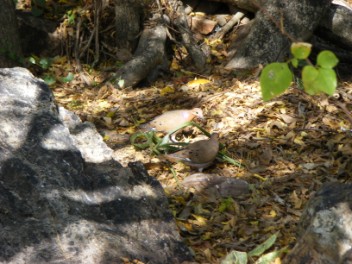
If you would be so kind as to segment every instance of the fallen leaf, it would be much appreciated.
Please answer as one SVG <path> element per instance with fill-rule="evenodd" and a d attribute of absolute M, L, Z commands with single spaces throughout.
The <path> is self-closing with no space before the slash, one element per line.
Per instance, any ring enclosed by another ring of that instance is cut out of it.
<path fill-rule="evenodd" d="M 161 88 L 160 94 L 163 96 L 168 94 L 176 92 L 175 91 L 175 89 L 171 86 L 168 86 L 164 87 L 162 90 Z"/>
<path fill-rule="evenodd" d="M 196 86 L 207 84 L 211 82 L 212 81 L 210 81 L 206 79 L 197 79 L 193 80 L 187 83 L 188 86 L 191 87 L 198 87 Z"/>

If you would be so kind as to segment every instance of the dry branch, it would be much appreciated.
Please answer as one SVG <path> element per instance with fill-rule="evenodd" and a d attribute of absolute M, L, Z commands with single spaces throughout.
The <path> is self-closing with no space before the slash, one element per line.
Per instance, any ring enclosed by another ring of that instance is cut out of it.
<path fill-rule="evenodd" d="M 166 26 L 162 25 L 158 25 L 152 28 L 145 29 L 142 34 L 139 42 L 138 47 L 134 55 L 133 59 L 120 68 L 116 74 L 116 81 L 115 85 L 119 86 L 121 88 L 132 86 L 137 84 L 144 79 L 154 70 L 163 63 L 165 58 L 165 54 L 166 30 L 167 32 Z M 123 83 L 118 81 L 123 80 Z"/>
<path fill-rule="evenodd" d="M 181 35 L 182 41 L 191 57 L 195 65 L 198 70 L 203 70 L 206 63 L 206 56 L 197 44 L 190 29 L 188 25 L 187 18 L 182 2 L 173 0 L 169 0 L 169 2 L 172 7 L 173 17 L 171 21 L 176 27 Z"/>

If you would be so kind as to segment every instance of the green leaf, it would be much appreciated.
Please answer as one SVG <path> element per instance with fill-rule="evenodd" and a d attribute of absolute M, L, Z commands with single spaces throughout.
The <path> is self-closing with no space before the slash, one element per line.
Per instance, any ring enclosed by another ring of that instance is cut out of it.
<path fill-rule="evenodd" d="M 133 146 L 139 149 L 145 149 L 152 146 L 153 144 L 153 139 L 155 136 L 155 132 L 153 131 L 145 133 L 139 132 L 135 133 L 130 137 L 130 141 Z M 141 142 L 142 143 L 137 143 L 137 141 Z"/>
<path fill-rule="evenodd" d="M 35 58 L 31 56 L 31 57 L 28 58 L 28 61 L 33 64 L 36 64 L 36 59 Z"/>
<path fill-rule="evenodd" d="M 302 42 L 294 42 L 296 43 L 292 43 L 291 48 L 291 52 L 296 59 L 307 59 L 311 51 L 312 45 L 308 43 Z"/>
<path fill-rule="evenodd" d="M 315 67 L 308 65 L 309 66 L 305 66 L 302 71 L 302 80 L 304 89 L 308 94 L 313 95 L 319 93 L 319 89 L 316 84 L 316 80 L 318 77 L 319 73 L 317 69 Z"/>
<path fill-rule="evenodd" d="M 226 162 L 235 166 L 241 167 L 245 166 L 240 162 L 229 157 L 229 154 L 224 150 L 220 150 L 217 155 L 217 159 L 223 162 Z"/>
<path fill-rule="evenodd" d="M 274 244 L 277 238 L 277 234 L 279 233 L 276 233 L 271 236 L 265 241 L 261 244 L 248 253 L 248 256 L 260 256 L 268 249 Z"/>
<path fill-rule="evenodd" d="M 304 67 L 302 71 L 302 80 L 307 83 L 314 82 L 317 77 L 318 77 L 319 73 L 317 69 L 314 66 L 308 65 Z"/>
<path fill-rule="evenodd" d="M 247 254 L 246 252 L 242 252 L 233 250 L 226 256 L 224 260 L 221 261 L 221 264 L 247 264 L 248 260 Z"/>
<path fill-rule="evenodd" d="M 335 71 L 331 69 L 330 69 L 323 68 L 319 69 L 319 77 L 318 75 L 320 86 L 320 90 L 325 93 L 329 95 L 333 95 L 336 89 L 337 85 L 337 79 Z"/>
<path fill-rule="evenodd" d="M 47 69 L 49 68 L 51 64 L 51 60 L 47 58 L 42 58 L 41 60 L 40 58 L 39 64 L 43 69 Z"/>
<path fill-rule="evenodd" d="M 333 52 L 326 50 L 319 53 L 317 59 L 317 65 L 321 66 L 323 68 L 331 69 L 337 65 L 339 61 L 338 59 Z"/>
<path fill-rule="evenodd" d="M 291 59 L 291 64 L 296 68 L 297 68 L 299 64 L 299 60 L 295 58 Z"/>
<path fill-rule="evenodd" d="M 260 257 L 255 263 L 256 264 L 269 264 L 274 263 L 275 259 L 281 256 L 283 252 L 286 252 L 287 250 L 287 248 L 285 247 L 279 250 L 268 253 Z"/>
<path fill-rule="evenodd" d="M 50 86 L 51 85 L 55 83 L 56 83 L 56 79 L 52 76 L 51 75 L 47 75 L 43 77 L 43 79 L 46 84 Z"/>
<path fill-rule="evenodd" d="M 73 80 L 74 76 L 71 72 L 69 72 L 66 77 L 61 78 L 61 81 L 67 83 Z"/>
<path fill-rule="evenodd" d="M 335 71 L 331 69 L 323 68 L 319 68 L 317 69 L 312 66 L 306 66 L 303 68 L 302 75 L 302 79 L 304 88 L 307 93 L 311 95 L 317 94 L 321 92 L 323 92 L 329 95 L 331 95 L 335 92 L 337 85 L 337 79 Z"/>
<path fill-rule="evenodd" d="M 73 25 L 75 22 L 76 15 L 75 12 L 74 12 L 71 10 L 67 12 L 68 23 L 71 25 Z"/>
<path fill-rule="evenodd" d="M 124 87 L 124 84 L 126 82 L 122 79 L 121 78 L 118 82 L 118 86 L 120 87 Z"/>
<path fill-rule="evenodd" d="M 234 202 L 232 198 L 230 197 L 229 197 L 225 199 L 222 199 L 218 208 L 219 212 L 223 212 L 232 206 Z"/>
<path fill-rule="evenodd" d="M 267 101 L 280 94 L 286 90 L 289 86 L 291 82 L 293 77 L 292 73 L 289 68 L 287 63 L 279 63 L 275 62 L 277 63 L 272 63 L 266 66 L 263 70 L 260 77 L 260 82 L 263 100 Z"/>

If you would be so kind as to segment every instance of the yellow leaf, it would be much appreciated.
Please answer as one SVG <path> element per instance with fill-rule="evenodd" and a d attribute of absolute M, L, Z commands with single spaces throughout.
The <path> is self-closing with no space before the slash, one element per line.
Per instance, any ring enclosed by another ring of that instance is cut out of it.
<path fill-rule="evenodd" d="M 206 14 L 203 12 L 195 12 L 194 14 L 197 16 L 201 17 L 205 17 Z"/>
<path fill-rule="evenodd" d="M 58 56 L 54 58 L 53 63 L 62 64 L 68 63 L 67 62 L 67 57 L 65 56 Z"/>
<path fill-rule="evenodd" d="M 304 140 L 303 142 L 303 137 L 299 136 L 298 136 L 294 138 L 293 142 L 296 144 L 303 146 L 305 145 Z"/>
<path fill-rule="evenodd" d="M 212 110 L 211 111 L 211 116 L 214 116 L 219 115 L 220 116 L 224 114 L 223 110 L 219 109 L 214 109 Z"/>
<path fill-rule="evenodd" d="M 192 215 L 195 219 L 196 220 L 192 220 L 192 223 L 197 225 L 200 226 L 204 226 L 206 225 L 208 220 L 205 218 L 199 215 L 192 214 Z"/>
<path fill-rule="evenodd" d="M 176 220 L 177 225 L 181 230 L 190 232 L 193 231 L 193 226 L 189 223 L 181 221 Z"/>
<path fill-rule="evenodd" d="M 234 218 L 235 217 L 231 217 L 231 219 L 225 222 L 220 223 L 223 225 L 222 230 L 223 232 L 227 232 L 233 230 L 233 226 L 234 227 L 236 222 Z"/>
<path fill-rule="evenodd" d="M 212 237 L 212 233 L 211 232 L 207 232 L 203 234 L 201 238 L 203 241 L 206 240 L 210 240 Z"/>
<path fill-rule="evenodd" d="M 170 69 L 175 71 L 180 70 L 180 65 L 179 65 L 177 60 L 174 59 L 171 64 Z"/>
<path fill-rule="evenodd" d="M 193 80 L 187 83 L 189 84 L 186 84 L 190 87 L 193 87 L 206 84 L 209 83 L 210 83 L 210 81 L 206 79 L 197 79 Z"/>
<path fill-rule="evenodd" d="M 273 217 L 273 218 L 277 216 L 277 214 L 275 210 L 271 210 L 269 215 L 271 216 L 269 217 Z"/>
<path fill-rule="evenodd" d="M 250 221 L 250 224 L 253 225 L 257 226 L 259 223 L 259 221 Z"/>
<path fill-rule="evenodd" d="M 267 179 L 263 177 L 258 174 L 254 173 L 253 176 L 263 181 L 266 181 Z"/>
<path fill-rule="evenodd" d="M 113 118 L 116 112 L 114 111 L 109 111 L 106 115 L 106 117 L 112 118 L 112 116 Z"/>
<path fill-rule="evenodd" d="M 215 55 L 218 59 L 222 59 L 224 57 L 223 54 L 215 50 L 211 50 L 211 53 L 214 57 Z"/>
<path fill-rule="evenodd" d="M 128 134 L 132 134 L 136 132 L 135 129 L 135 127 L 128 127 L 125 132 Z"/>
<path fill-rule="evenodd" d="M 203 253 L 207 260 L 210 262 L 212 261 L 212 257 L 211 250 L 208 248 L 204 250 Z"/>
<path fill-rule="evenodd" d="M 216 39 L 208 40 L 210 39 L 206 39 L 204 40 L 207 45 L 212 47 L 213 48 L 214 48 L 223 42 L 222 41 L 221 39 Z"/>
<path fill-rule="evenodd" d="M 299 145 L 304 146 L 305 144 L 303 140 L 307 135 L 307 133 L 305 132 L 301 132 L 300 134 L 296 136 L 294 140 L 293 139 L 294 143 L 295 143 Z"/>
<path fill-rule="evenodd" d="M 109 108 L 111 107 L 111 103 L 105 100 L 99 100 L 98 103 L 99 108 L 101 108 L 101 110 L 108 108 Z"/>
<path fill-rule="evenodd" d="M 182 205 L 186 204 L 186 201 L 184 197 L 182 196 L 176 196 L 174 197 L 175 203 L 184 204 Z"/>
<path fill-rule="evenodd" d="M 301 208 L 303 203 L 302 199 L 300 199 L 296 192 L 297 191 L 293 191 L 290 196 L 291 201 L 294 203 L 294 209 L 299 209 Z"/>
<path fill-rule="evenodd" d="M 274 264 L 281 264 L 282 263 L 280 258 L 278 256 L 275 260 Z"/>
<path fill-rule="evenodd" d="M 175 89 L 174 88 L 170 86 L 168 86 L 164 87 L 162 90 L 161 88 L 160 94 L 163 96 L 170 93 L 174 93 L 175 91 Z"/>

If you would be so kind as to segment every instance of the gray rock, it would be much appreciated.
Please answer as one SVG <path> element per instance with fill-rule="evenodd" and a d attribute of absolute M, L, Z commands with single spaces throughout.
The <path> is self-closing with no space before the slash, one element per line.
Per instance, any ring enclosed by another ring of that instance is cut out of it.
<path fill-rule="evenodd" d="M 297 241 L 294 247 L 283 261 L 283 263 L 292 264 L 298 264 L 302 263 L 309 264 L 321 263 L 328 264 L 343 264 L 352 263 L 352 210 L 352 184 L 339 183 L 336 182 L 332 183 L 325 183 L 322 187 L 308 203 L 301 217 L 298 229 L 298 234 Z"/>
<path fill-rule="evenodd" d="M 107 147 L 93 125 L 81 122 L 77 116 L 62 108 L 58 109 L 54 102 L 52 93 L 45 83 L 31 75 L 29 71 L 19 68 L 0 69 L 0 253 L 0 263 L 85 263 L 123 263 L 123 257 L 130 260 L 137 259 L 147 263 L 178 263 L 193 259 L 188 249 L 181 241 L 171 214 L 168 210 L 168 204 L 160 183 L 148 175 L 142 164 L 134 163 L 125 168 L 112 158 L 112 150 Z"/>

